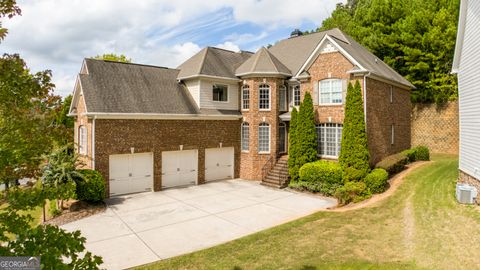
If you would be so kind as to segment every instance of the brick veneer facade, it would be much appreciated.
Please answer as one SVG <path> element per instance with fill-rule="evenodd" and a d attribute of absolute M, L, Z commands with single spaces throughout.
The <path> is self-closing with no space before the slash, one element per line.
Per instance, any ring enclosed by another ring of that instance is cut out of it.
<path fill-rule="evenodd" d="M 367 130 L 369 150 L 371 157 L 371 165 L 375 164 L 385 157 L 399 152 L 410 147 L 411 129 L 411 121 L 410 116 L 411 110 L 410 91 L 405 89 L 400 88 L 393 86 L 387 83 L 372 79 L 367 77 Z M 392 125 L 394 125 L 394 140 L 393 145 L 391 142 Z M 393 101 L 390 103 L 390 88 L 393 87 Z"/>
<path fill-rule="evenodd" d="M 198 149 L 198 184 L 204 183 L 205 175 L 205 148 L 218 148 L 221 142 L 223 147 L 234 147 L 235 156 L 234 159 L 234 177 L 239 177 L 240 129 L 240 120 L 128 120 L 96 119 L 95 126 L 95 169 L 99 171 L 107 179 L 109 179 L 109 156 L 115 154 L 130 154 L 133 146 L 135 153 L 153 152 L 154 162 L 154 190 L 157 191 L 161 190 L 162 177 L 161 173 L 162 169 L 162 151 L 173 151 L 180 150 L 180 145 L 183 145 L 183 150 Z M 107 194 L 109 194 L 108 183 L 110 182 L 107 180 Z"/>
<path fill-rule="evenodd" d="M 87 118 L 86 114 L 86 108 L 83 95 L 80 94 L 78 104 L 76 109 L 77 113 L 76 121 L 74 123 L 74 139 L 75 147 L 78 153 L 79 141 L 79 130 L 80 126 L 85 126 L 87 130 L 87 155 L 80 155 L 79 158 L 85 168 L 92 168 L 92 154 L 93 146 L 91 142 L 90 138 L 92 138 L 92 119 Z"/>
<path fill-rule="evenodd" d="M 240 161 L 240 177 L 245 179 L 256 180 L 261 180 L 262 169 L 270 158 L 275 159 L 278 154 L 278 129 L 280 120 L 279 119 L 279 89 L 281 85 L 284 85 L 284 80 L 280 78 L 245 78 L 243 83 L 249 86 L 250 92 L 250 104 L 248 110 L 242 110 L 243 121 L 249 123 L 249 151 L 242 151 Z M 264 122 L 268 123 L 270 126 L 270 153 L 267 154 L 259 153 L 258 148 L 258 126 Z M 259 85 L 266 84 L 270 86 L 271 98 L 270 110 L 266 111 L 259 110 Z"/>

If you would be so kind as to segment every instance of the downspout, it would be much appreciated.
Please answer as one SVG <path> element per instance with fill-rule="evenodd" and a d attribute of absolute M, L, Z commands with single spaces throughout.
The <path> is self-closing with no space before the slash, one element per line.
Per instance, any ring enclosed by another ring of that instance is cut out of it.
<path fill-rule="evenodd" d="M 364 97 L 364 115 L 365 127 L 367 130 L 367 85 L 366 81 L 367 77 L 371 75 L 371 72 L 367 73 L 369 74 L 364 75 L 363 85 L 364 93 L 363 91 Z"/>
<path fill-rule="evenodd" d="M 96 116 L 93 116 L 92 127 L 92 169 L 95 170 L 95 124 Z"/>

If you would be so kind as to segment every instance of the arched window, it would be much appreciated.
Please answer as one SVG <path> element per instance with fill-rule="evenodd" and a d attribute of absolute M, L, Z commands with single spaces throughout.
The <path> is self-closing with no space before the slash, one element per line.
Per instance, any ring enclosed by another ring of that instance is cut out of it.
<path fill-rule="evenodd" d="M 340 79 L 326 79 L 319 82 L 319 104 L 342 104 L 342 80 Z"/>
<path fill-rule="evenodd" d="M 243 122 L 241 128 L 241 147 L 242 151 L 249 151 L 249 123 L 247 122 Z"/>
<path fill-rule="evenodd" d="M 250 87 L 247 85 L 243 85 L 242 90 L 242 109 L 245 110 L 249 110 L 250 92 Z"/>
<path fill-rule="evenodd" d="M 270 110 L 270 86 L 266 84 L 261 84 L 259 87 L 259 109 L 262 110 Z"/>
<path fill-rule="evenodd" d="M 261 153 L 269 153 L 270 151 L 270 125 L 264 122 L 259 125 L 258 134 L 258 151 Z"/>
<path fill-rule="evenodd" d="M 78 150 L 79 154 L 86 155 L 87 153 L 87 130 L 85 126 L 81 125 L 78 130 Z"/>
<path fill-rule="evenodd" d="M 287 91 L 285 86 L 283 85 L 281 85 L 279 89 L 279 110 L 282 111 L 287 111 Z"/>
<path fill-rule="evenodd" d="M 334 123 L 323 123 L 316 126 L 317 132 L 317 149 L 320 156 L 324 156 L 329 157 L 336 158 L 339 156 L 341 148 L 342 132 L 343 125 Z"/>

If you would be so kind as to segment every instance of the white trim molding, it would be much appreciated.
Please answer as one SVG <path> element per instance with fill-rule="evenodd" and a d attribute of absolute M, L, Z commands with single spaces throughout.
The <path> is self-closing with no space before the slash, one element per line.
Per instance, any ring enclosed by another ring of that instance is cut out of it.
<path fill-rule="evenodd" d="M 90 117 L 94 117 L 97 119 L 147 119 L 170 120 L 238 120 L 243 117 L 240 115 L 223 115 L 201 114 L 172 114 L 150 113 L 112 113 L 92 112 L 94 113 L 89 113 L 81 114 Z"/>

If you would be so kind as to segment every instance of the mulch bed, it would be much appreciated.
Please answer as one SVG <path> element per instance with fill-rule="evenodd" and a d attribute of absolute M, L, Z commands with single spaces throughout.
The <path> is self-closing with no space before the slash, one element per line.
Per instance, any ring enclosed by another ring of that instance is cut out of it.
<path fill-rule="evenodd" d="M 82 201 L 69 201 L 64 203 L 64 209 L 60 215 L 51 218 L 47 220 L 44 224 L 48 224 L 60 226 L 83 218 L 103 212 L 106 210 L 106 204 L 103 202 L 99 203 L 95 203 L 95 204 Z"/>

